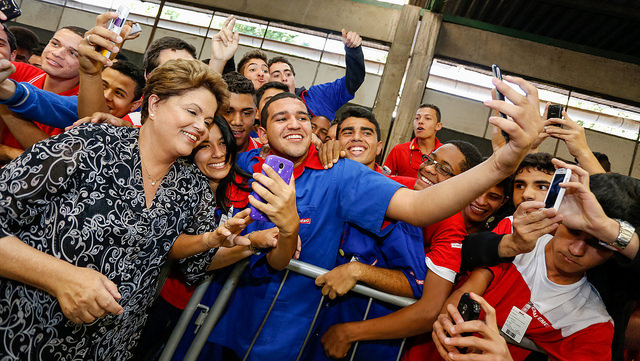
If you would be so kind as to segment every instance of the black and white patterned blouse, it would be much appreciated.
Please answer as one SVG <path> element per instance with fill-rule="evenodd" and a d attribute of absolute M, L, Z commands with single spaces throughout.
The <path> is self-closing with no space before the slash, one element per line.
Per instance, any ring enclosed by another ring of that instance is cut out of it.
<path fill-rule="evenodd" d="M 206 178 L 195 166 L 181 159 L 174 163 L 158 189 L 150 209 L 146 208 L 138 143 L 139 129 L 87 124 L 37 144 L 0 170 L 0 237 L 14 235 L 30 246 L 80 267 L 86 267 L 102 273 L 117 285 L 122 297 L 119 303 L 125 309 L 122 315 L 109 315 L 90 324 L 75 325 L 64 316 L 56 299 L 42 290 L 0 277 L 0 360 L 127 360 L 146 319 L 145 313 L 153 298 L 159 272 L 173 243 L 180 233 L 197 234 L 214 229 L 214 199 Z M 203 276 L 215 252 L 214 250 L 179 262 L 189 281 L 195 282 Z"/>

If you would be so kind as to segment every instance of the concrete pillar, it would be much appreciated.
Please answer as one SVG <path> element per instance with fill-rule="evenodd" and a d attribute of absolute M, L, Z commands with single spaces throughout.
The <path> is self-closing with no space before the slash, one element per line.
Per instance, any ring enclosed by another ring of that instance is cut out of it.
<path fill-rule="evenodd" d="M 382 140 L 385 143 L 391 124 L 392 115 L 395 108 L 405 70 L 407 69 L 407 60 L 409 59 L 414 38 L 420 15 L 421 8 L 415 6 L 405 5 L 402 9 L 400 16 L 389 52 L 374 104 L 373 111 L 380 125 Z"/>
<path fill-rule="evenodd" d="M 397 115 L 386 143 L 385 153 L 385 157 L 395 145 L 408 141 L 411 135 L 413 128 L 413 119 L 417 108 L 422 100 L 426 85 L 427 80 L 435 51 L 436 43 L 442 22 L 442 15 L 426 11 L 422 18 L 407 73 L 398 108 Z"/>

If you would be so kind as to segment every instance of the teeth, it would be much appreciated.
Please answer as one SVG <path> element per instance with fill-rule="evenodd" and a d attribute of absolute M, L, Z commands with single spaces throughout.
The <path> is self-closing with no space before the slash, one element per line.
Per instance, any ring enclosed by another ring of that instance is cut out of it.
<path fill-rule="evenodd" d="M 475 211 L 475 212 L 482 213 L 486 211 L 473 205 L 470 205 L 471 209 Z"/>
<path fill-rule="evenodd" d="M 349 148 L 350 151 L 353 152 L 363 152 L 365 151 L 364 147 L 358 146 L 353 147 Z"/>
<path fill-rule="evenodd" d="M 187 133 L 188 132 L 182 131 L 182 133 L 186 135 L 188 137 L 193 141 L 197 141 L 197 137 L 195 135 Z"/>
<path fill-rule="evenodd" d="M 286 140 L 295 140 L 302 139 L 302 137 L 303 136 L 295 134 L 297 135 L 290 135 L 285 137 Z"/>
<path fill-rule="evenodd" d="M 434 183 L 428 180 L 426 177 L 422 176 L 419 178 L 425 183 L 429 185 L 434 185 Z"/>
<path fill-rule="evenodd" d="M 221 163 L 209 163 L 208 166 L 214 168 L 222 168 L 226 165 L 225 164 L 224 162 L 219 162 Z"/>

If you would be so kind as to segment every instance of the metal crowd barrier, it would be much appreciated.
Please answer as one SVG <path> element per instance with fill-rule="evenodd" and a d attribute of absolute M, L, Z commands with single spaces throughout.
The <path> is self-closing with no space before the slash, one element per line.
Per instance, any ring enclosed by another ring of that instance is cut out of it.
<path fill-rule="evenodd" d="M 238 283 L 239 278 L 250 261 L 244 260 L 234 266 L 214 304 L 210 310 L 200 303 L 212 281 L 211 277 L 198 286 L 186 307 L 172 333 L 160 357 L 159 361 L 170 361 L 191 319 L 198 308 L 203 308 L 204 310 L 196 321 L 197 328 L 196 335 L 183 360 L 188 361 L 196 361 L 212 330 L 219 320 L 226 305 Z M 287 268 L 285 275 L 273 300 L 243 359 L 247 360 L 269 316 L 288 277 L 288 273 L 292 271 L 314 279 L 329 270 L 296 260 L 291 260 Z M 415 303 L 415 299 L 389 294 L 357 283 L 351 291 L 369 297 L 369 302 L 363 320 L 367 319 L 370 307 L 374 299 L 403 308 Z M 318 305 L 313 319 L 297 357 L 296 361 L 300 360 L 313 330 L 325 298 L 323 296 Z M 532 351 L 544 353 L 537 345 L 527 338 L 523 338 L 520 344 L 513 342 L 510 338 L 503 335 L 508 342 Z M 358 347 L 358 342 L 356 342 L 351 350 L 350 360 L 354 360 Z M 406 339 L 403 339 L 397 356 L 396 361 L 400 360 L 404 347 Z M 203 320 L 201 316 L 206 314 Z"/>

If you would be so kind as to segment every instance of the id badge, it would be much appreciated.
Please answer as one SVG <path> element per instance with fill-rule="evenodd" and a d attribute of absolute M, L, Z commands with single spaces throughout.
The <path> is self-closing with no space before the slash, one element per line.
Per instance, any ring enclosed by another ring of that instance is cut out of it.
<path fill-rule="evenodd" d="M 533 318 L 518 308 L 514 306 L 511 311 L 501 330 L 504 333 L 517 342 L 520 343 L 525 334 L 527 329 L 529 325 Z"/>

